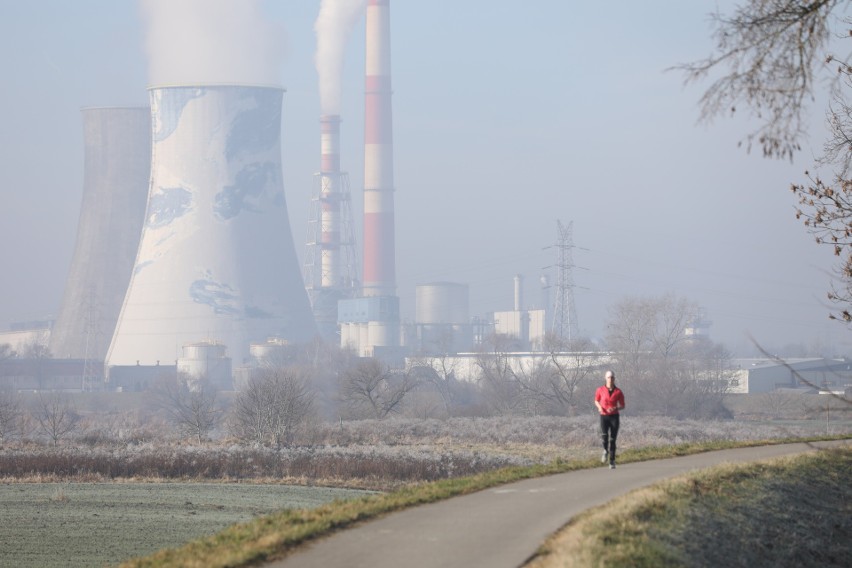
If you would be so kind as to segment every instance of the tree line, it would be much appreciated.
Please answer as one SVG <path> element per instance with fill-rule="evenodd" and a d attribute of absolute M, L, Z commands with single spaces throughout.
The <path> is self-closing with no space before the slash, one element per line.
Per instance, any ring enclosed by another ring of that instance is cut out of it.
<path fill-rule="evenodd" d="M 301 430 L 314 421 L 385 419 L 395 416 L 438 418 L 481 416 L 574 416 L 594 413 L 593 395 L 607 369 L 613 369 L 628 398 L 628 412 L 682 418 L 728 418 L 722 399 L 732 386 L 733 372 L 729 354 L 723 346 L 692 332 L 701 311 L 697 304 L 671 294 L 658 297 L 626 298 L 611 308 L 602 347 L 585 338 L 568 342 L 552 335 L 545 338 L 541 351 L 519 360 L 513 338 L 493 334 L 467 362 L 474 372 L 460 373 L 461 358 L 450 353 L 423 354 L 410 358 L 405 368 L 394 368 L 378 360 L 358 358 L 343 350 L 319 342 L 306 346 L 286 359 L 269 361 L 252 371 L 234 392 L 218 392 L 203 377 L 165 376 L 148 392 L 150 404 L 178 435 L 199 444 L 213 436 L 228 436 L 245 445 L 281 448 L 293 445 Z M 40 392 L 26 409 L 17 394 L 0 388 L 0 442 L 28 431 L 47 438 L 54 446 L 81 429 L 81 417 L 68 396 L 57 392 Z"/>

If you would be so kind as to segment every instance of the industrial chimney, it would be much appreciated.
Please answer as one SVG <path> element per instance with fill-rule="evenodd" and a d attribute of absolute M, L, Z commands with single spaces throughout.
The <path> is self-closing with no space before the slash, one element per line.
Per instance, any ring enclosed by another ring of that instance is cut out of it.
<path fill-rule="evenodd" d="M 305 258 L 305 281 L 319 333 L 324 339 L 338 342 L 338 301 L 355 295 L 357 278 L 355 267 L 354 239 L 351 223 L 351 198 L 348 175 L 340 170 L 340 115 L 324 115 L 320 117 L 321 131 L 321 171 L 316 174 L 308 223 L 308 234 Z"/>
<path fill-rule="evenodd" d="M 147 107 L 110 107 L 82 109 L 84 148 L 83 194 L 74 252 L 65 287 L 62 303 L 50 339 L 49 348 L 56 358 L 73 358 L 103 362 L 105 358 L 129 282 L 144 220 L 150 170 L 151 136 L 150 111 Z"/>
<path fill-rule="evenodd" d="M 236 365 L 248 359 L 250 343 L 276 337 L 295 342 L 307 340 L 315 335 L 315 326 L 297 261 L 283 191 L 280 142 L 282 89 L 268 87 L 212 85 L 156 87 L 150 89 L 153 134 L 151 177 L 145 223 L 131 281 L 107 357 L 106 367 L 178 360 L 184 345 L 208 341 L 223 344 Z"/>
<path fill-rule="evenodd" d="M 340 304 L 341 344 L 344 348 L 351 348 L 363 355 L 377 355 L 376 348 L 398 347 L 400 342 L 399 299 L 396 295 L 395 268 L 394 202 L 390 38 L 390 17 L 389 0 L 369 0 L 366 13 L 365 133 L 364 162 L 363 278 L 362 297 Z"/>

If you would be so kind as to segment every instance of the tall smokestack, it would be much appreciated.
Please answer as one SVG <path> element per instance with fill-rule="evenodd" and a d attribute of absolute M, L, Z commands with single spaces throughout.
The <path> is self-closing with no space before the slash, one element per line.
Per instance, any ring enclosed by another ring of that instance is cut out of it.
<path fill-rule="evenodd" d="M 363 296 L 392 296 L 396 295 L 395 270 L 394 202 L 391 82 L 390 30 L 390 17 L 389 0 L 369 0 L 366 15 L 366 69 L 365 92 L 364 219 Z"/>
<path fill-rule="evenodd" d="M 321 171 L 316 174 L 309 219 L 308 244 L 305 261 L 305 281 L 319 333 L 325 340 L 338 341 L 338 301 L 352 296 L 355 292 L 354 243 L 351 227 L 351 214 L 348 175 L 340 171 L 340 119 L 338 115 L 323 115 L 320 120 L 321 128 Z"/>
<path fill-rule="evenodd" d="M 524 310 L 523 293 L 523 278 L 521 274 L 516 274 L 514 278 L 514 310 L 519 312 Z"/>
<path fill-rule="evenodd" d="M 263 87 L 208 85 L 150 88 L 153 134 L 151 176 L 147 214 L 133 274 L 107 358 L 107 366 L 154 363 L 179 359 L 183 345 L 211 340 L 225 345 L 231 358 L 238 364 L 249 357 L 249 344 L 273 337 L 300 342 L 314 337 L 315 326 L 296 257 L 283 190 L 280 141 L 282 89 Z"/>
<path fill-rule="evenodd" d="M 339 302 L 340 341 L 343 348 L 350 349 L 362 356 L 397 356 L 400 339 L 399 299 L 396 295 L 394 227 L 394 203 L 390 44 L 390 23 L 389 0 L 368 0 L 366 12 L 365 135 L 364 176 L 363 265 L 362 297 Z"/>
<path fill-rule="evenodd" d="M 323 115 L 321 119 L 321 204 L 321 277 L 320 286 L 325 287 L 341 286 L 342 273 L 340 257 L 340 157 L 339 153 L 340 143 L 340 119 L 338 115 Z"/>
<path fill-rule="evenodd" d="M 150 168 L 150 111 L 148 107 L 82 108 L 84 143 L 84 164 L 83 195 L 79 218 L 75 248 L 59 313 L 50 338 L 49 350 L 58 358 L 66 357 L 104 361 L 130 278 L 145 215 Z"/>

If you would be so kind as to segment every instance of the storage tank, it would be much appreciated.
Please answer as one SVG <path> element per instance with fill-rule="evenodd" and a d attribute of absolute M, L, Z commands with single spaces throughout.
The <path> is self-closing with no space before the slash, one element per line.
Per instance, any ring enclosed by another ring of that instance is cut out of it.
<path fill-rule="evenodd" d="M 437 282 L 416 286 L 415 326 L 417 330 L 420 350 L 427 353 L 438 352 L 442 353 L 463 351 L 471 348 L 474 340 L 469 318 L 469 290 L 466 284 L 446 282 Z"/>
<path fill-rule="evenodd" d="M 215 341 L 204 341 L 196 343 L 183 345 L 183 354 L 177 361 L 177 371 L 190 380 L 204 379 L 214 388 L 228 390 L 232 388 L 232 361 L 226 354 L 226 346 Z"/>
<path fill-rule="evenodd" d="M 468 285 L 464 284 L 447 282 L 437 282 L 416 286 L 415 322 L 419 324 L 469 324 L 469 292 Z"/>
<path fill-rule="evenodd" d="M 145 216 L 150 170 L 151 136 L 151 119 L 149 107 L 103 107 L 82 109 L 84 152 L 83 192 L 74 251 L 59 312 L 50 337 L 49 348 L 54 357 L 104 361 L 129 282 Z"/>
<path fill-rule="evenodd" d="M 147 213 L 134 269 L 106 362 L 107 366 L 174 360 L 180 356 L 180 346 L 210 339 L 224 346 L 238 365 L 249 359 L 249 345 L 273 336 L 299 343 L 313 338 L 316 330 L 295 251 L 284 194 L 281 165 L 281 109 L 283 89 L 273 87 L 225 85 L 151 87 L 152 139 L 152 161 Z"/>

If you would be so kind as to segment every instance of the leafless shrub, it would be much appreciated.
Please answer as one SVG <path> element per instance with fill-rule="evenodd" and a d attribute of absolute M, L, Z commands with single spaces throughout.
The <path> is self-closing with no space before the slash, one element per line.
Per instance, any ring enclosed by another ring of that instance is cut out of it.
<path fill-rule="evenodd" d="M 597 422 L 592 412 L 583 417 L 530 417 L 455 418 L 448 420 L 378 419 L 332 423 L 314 423 L 296 439 L 301 445 L 281 449 L 208 443 L 202 446 L 176 445 L 161 441 L 115 446 L 48 449 L 36 446 L 0 450 L 0 479 L 66 480 L 155 479 L 286 479 L 304 483 L 333 481 L 375 487 L 476 473 L 501 466 L 548 462 L 558 457 L 565 459 L 592 455 L 598 448 Z M 758 440 L 815 434 L 813 423 L 798 425 L 751 422 L 679 420 L 656 416 L 640 417 L 624 415 L 620 440 L 625 449 L 719 440 Z M 848 428 L 848 422 L 839 422 L 836 429 Z"/>
<path fill-rule="evenodd" d="M 173 423 L 184 436 L 195 439 L 197 443 L 201 443 L 220 422 L 223 412 L 217 401 L 217 393 L 204 378 L 191 378 L 180 374 L 175 378 L 164 377 L 156 384 L 152 394 L 160 408 L 165 411 Z"/>
<path fill-rule="evenodd" d="M 340 396 L 350 418 L 374 418 L 381 419 L 400 411 L 406 395 L 418 386 L 418 381 L 410 373 L 393 371 L 376 359 L 368 359 L 347 370 L 341 375 Z"/>
<path fill-rule="evenodd" d="M 16 434 L 18 430 L 21 411 L 21 404 L 19 399 L 13 391 L 6 389 L 0 389 L 0 443 L 3 443 Z"/>
<path fill-rule="evenodd" d="M 291 368 L 270 367 L 258 370 L 243 390 L 238 393 L 230 417 L 230 428 L 233 435 L 242 441 L 262 445 L 271 445 L 277 449 L 293 443 L 297 429 L 303 426 L 313 411 L 314 394 L 305 374 Z"/>
<path fill-rule="evenodd" d="M 79 425 L 80 417 L 76 410 L 71 403 L 67 395 L 57 392 L 47 393 L 39 393 L 34 410 L 32 414 L 42 433 L 48 436 L 55 449 L 59 441 L 77 430 Z"/>

